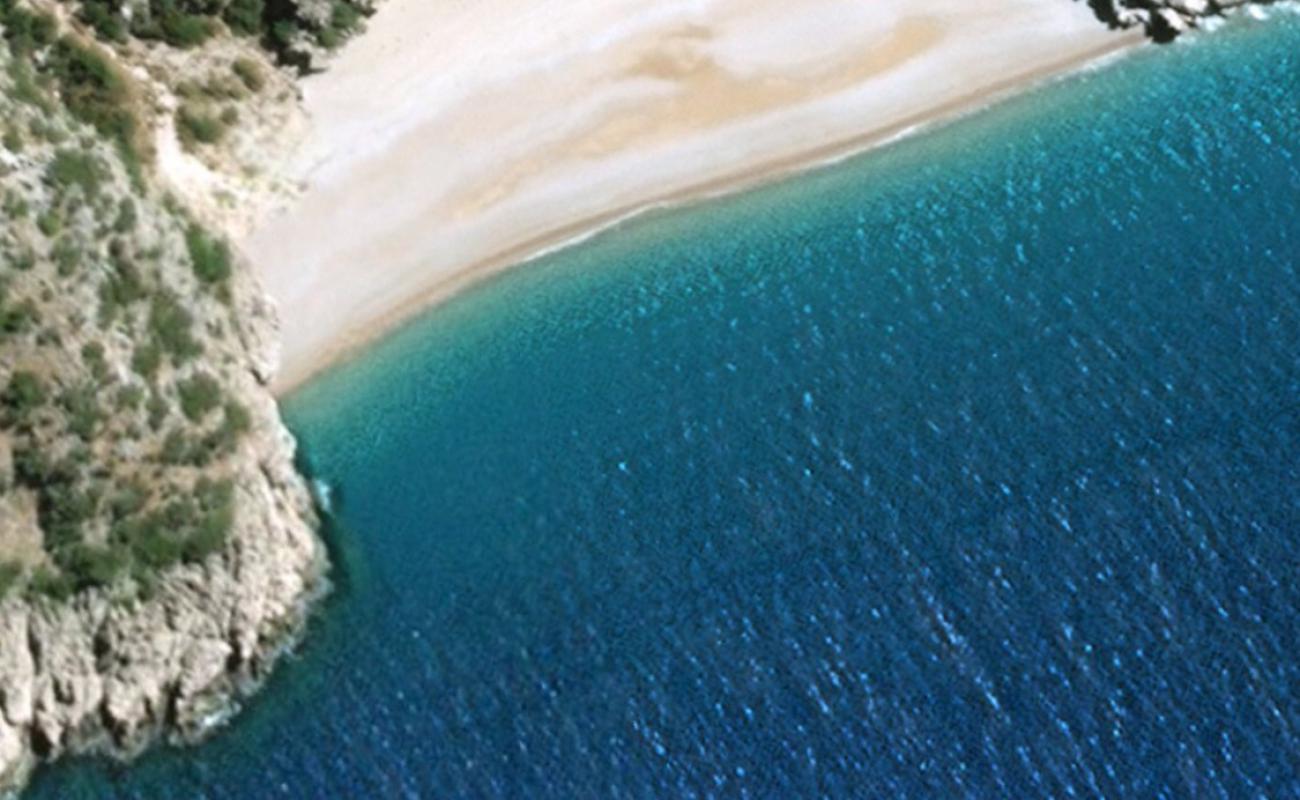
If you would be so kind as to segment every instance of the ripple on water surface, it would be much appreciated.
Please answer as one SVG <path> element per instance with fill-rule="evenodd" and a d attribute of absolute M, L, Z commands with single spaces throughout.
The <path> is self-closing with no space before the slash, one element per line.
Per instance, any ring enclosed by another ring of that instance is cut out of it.
<path fill-rule="evenodd" d="M 154 754 L 125 774 L 82 763 L 46 772 L 34 797 L 794 797 L 1283 796 L 1300 794 L 1297 552 L 1300 422 L 1300 115 L 1300 24 L 1281 19 L 1232 26 L 1212 38 L 1136 57 L 875 155 L 740 198 L 642 220 L 465 295 L 299 395 L 289 409 L 315 470 L 335 488 L 342 584 L 304 652 L 230 730 L 195 752 Z"/>

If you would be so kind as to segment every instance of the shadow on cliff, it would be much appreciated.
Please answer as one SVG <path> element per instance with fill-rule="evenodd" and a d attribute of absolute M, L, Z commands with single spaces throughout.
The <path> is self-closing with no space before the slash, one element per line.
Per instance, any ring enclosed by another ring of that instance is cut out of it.
<path fill-rule="evenodd" d="M 1113 3 L 1109 0 L 1085 0 L 1086 3 L 1098 19 L 1112 28 L 1119 28 L 1123 26 L 1115 10 Z"/>
<path fill-rule="evenodd" d="M 293 465 L 308 483 L 317 515 L 320 521 L 318 535 L 323 543 L 329 563 L 327 575 L 329 582 L 329 593 L 312 613 L 318 614 L 348 598 L 356 588 L 358 561 L 355 557 L 355 550 L 344 546 L 348 539 L 346 527 L 342 521 L 340 512 L 345 499 L 341 488 L 333 485 L 318 476 L 306 447 L 299 442 Z"/>

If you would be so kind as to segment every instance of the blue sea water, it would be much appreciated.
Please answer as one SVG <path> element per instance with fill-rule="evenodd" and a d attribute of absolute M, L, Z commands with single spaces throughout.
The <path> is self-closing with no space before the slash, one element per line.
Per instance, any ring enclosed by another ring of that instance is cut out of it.
<path fill-rule="evenodd" d="M 129 798 L 1300 797 L 1300 17 L 1278 17 L 1125 59 L 881 152 L 740 197 L 642 219 L 465 294 L 293 397 L 287 410 L 314 473 L 334 487 L 339 586 L 302 652 L 230 728 L 199 749 L 159 751 L 128 770 L 85 761 L 43 772 L 31 796 Z"/>

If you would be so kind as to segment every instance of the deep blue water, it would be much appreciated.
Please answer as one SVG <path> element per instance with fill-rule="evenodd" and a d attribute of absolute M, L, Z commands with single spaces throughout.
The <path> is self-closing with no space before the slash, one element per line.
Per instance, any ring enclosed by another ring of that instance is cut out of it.
<path fill-rule="evenodd" d="M 392 797 L 1300 797 L 1300 296 L 1300 18 L 1288 17 L 1141 54 L 884 151 L 756 193 L 638 221 L 462 296 L 293 398 L 288 410 L 314 472 L 336 488 L 340 585 L 304 651 L 230 729 L 198 750 L 155 753 L 127 772 L 83 762 L 44 772 L 33 797 L 247 798 Z"/>

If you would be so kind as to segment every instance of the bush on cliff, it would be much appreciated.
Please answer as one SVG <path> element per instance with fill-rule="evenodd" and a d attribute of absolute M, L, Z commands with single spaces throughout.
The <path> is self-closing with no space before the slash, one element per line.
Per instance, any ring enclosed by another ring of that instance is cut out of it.
<path fill-rule="evenodd" d="M 222 283 L 229 279 L 232 271 L 231 254 L 228 246 L 224 241 L 211 236 L 198 225 L 190 225 L 186 233 L 186 244 L 194 273 L 201 283 L 210 285 Z"/>
<path fill-rule="evenodd" d="M 101 186 L 107 176 L 103 166 L 92 154 L 65 149 L 57 152 L 46 173 L 47 181 L 59 191 L 64 192 L 73 187 L 79 187 L 87 197 L 94 197 L 98 195 Z"/>
<path fill-rule="evenodd" d="M 75 585 L 70 577 L 46 567 L 40 567 L 33 575 L 28 586 L 29 594 L 46 598 L 59 603 L 68 601 L 75 593 Z"/>
<path fill-rule="evenodd" d="M 127 38 L 127 24 L 117 3 L 109 2 L 105 0 L 82 0 L 81 6 L 78 12 L 78 17 L 93 28 L 101 38 L 115 42 L 125 42 Z"/>
<path fill-rule="evenodd" d="M 224 10 L 223 18 L 235 33 L 246 35 L 256 35 L 262 33 L 265 25 L 266 7 L 263 0 L 231 0 Z"/>
<path fill-rule="evenodd" d="M 25 370 L 19 370 L 12 375 L 2 398 L 6 412 L 5 416 L 8 424 L 15 425 L 24 423 L 32 412 L 44 405 L 47 399 L 47 393 L 43 382 L 35 373 Z"/>
<path fill-rule="evenodd" d="M 185 104 L 176 113 L 176 127 L 179 139 L 186 150 L 192 151 L 200 144 L 209 145 L 218 143 L 225 137 L 226 125 L 220 118 L 194 105 Z"/>
<path fill-rule="evenodd" d="M 153 343 L 163 352 L 170 354 L 175 362 L 182 363 L 199 355 L 202 351 L 202 345 L 193 336 L 193 315 L 172 295 L 165 293 L 158 293 L 153 296 L 150 307 L 149 326 Z"/>
<path fill-rule="evenodd" d="M 127 567 L 128 554 L 124 548 L 98 547 L 82 544 L 76 544 L 60 554 L 57 560 L 63 573 L 71 582 L 74 592 L 96 587 L 108 586 L 114 583 Z"/>
<path fill-rule="evenodd" d="M 0 600 L 2 600 L 16 587 L 22 578 L 23 572 L 21 565 L 11 562 L 0 562 Z"/>
<path fill-rule="evenodd" d="M 144 149 L 140 140 L 140 125 L 137 118 L 135 98 L 129 81 L 104 53 L 71 37 L 62 37 L 51 50 L 49 65 L 59 85 L 61 98 L 68 109 L 75 117 L 97 129 L 102 135 L 118 144 L 129 168 L 136 169 Z"/>
<path fill-rule="evenodd" d="M 210 412 L 222 404 L 222 390 L 220 384 L 208 374 L 200 373 L 178 384 L 178 391 L 181 409 L 186 418 L 193 423 L 199 422 Z"/>

